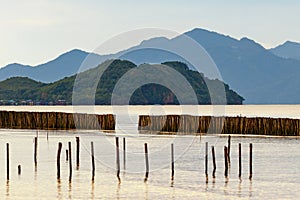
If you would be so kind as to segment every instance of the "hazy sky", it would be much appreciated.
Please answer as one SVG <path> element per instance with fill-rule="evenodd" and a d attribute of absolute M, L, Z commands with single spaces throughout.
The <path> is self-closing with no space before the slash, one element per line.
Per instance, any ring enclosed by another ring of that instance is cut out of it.
<path fill-rule="evenodd" d="M 214 0 L 207 1 L 199 0 L 83 0 L 0 0 L 0 67 L 13 62 L 32 65 L 40 64 L 54 58 L 60 54 L 72 49 L 77 48 L 87 51 L 92 51 L 103 42 L 115 35 L 128 31 L 141 28 L 153 27 L 173 30 L 181 33 L 199 27 L 225 34 L 239 39 L 246 36 L 258 42 L 267 48 L 280 44 L 287 40 L 300 42 L 300 2 L 296 0 Z"/>

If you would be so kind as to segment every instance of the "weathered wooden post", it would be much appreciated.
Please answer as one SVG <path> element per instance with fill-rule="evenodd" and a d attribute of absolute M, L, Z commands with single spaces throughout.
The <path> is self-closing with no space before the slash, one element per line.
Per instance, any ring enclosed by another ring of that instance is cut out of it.
<path fill-rule="evenodd" d="M 80 161 L 79 162 L 80 157 L 79 152 L 80 154 L 80 141 L 79 137 L 76 137 L 76 168 L 79 169 L 79 163 Z"/>
<path fill-rule="evenodd" d="M 173 182 L 174 178 L 174 144 L 171 144 L 171 179 Z"/>
<path fill-rule="evenodd" d="M 213 170 L 212 177 L 215 178 L 216 167 L 215 154 L 215 150 L 213 145 L 212 147 L 212 152 L 213 166 Z"/>
<path fill-rule="evenodd" d="M 208 142 L 206 142 L 205 145 L 205 169 L 206 183 L 208 183 Z"/>
<path fill-rule="evenodd" d="M 58 144 L 57 159 L 57 179 L 60 179 L 60 158 L 61 154 L 62 144 L 60 141 Z"/>
<path fill-rule="evenodd" d="M 249 161 L 249 166 L 250 164 L 249 169 L 249 178 L 251 181 L 252 177 L 252 152 L 253 146 L 251 142 L 249 146 L 249 152 L 250 150 L 249 154 L 249 158 L 250 156 Z"/>
<path fill-rule="evenodd" d="M 242 172 L 242 166 L 241 153 L 241 143 L 239 143 L 239 175 L 238 173 L 239 178 L 241 178 Z"/>
<path fill-rule="evenodd" d="M 68 149 L 69 157 L 69 182 L 71 182 L 72 178 L 72 162 L 71 151 L 72 153 L 71 148 L 71 142 L 68 142 L 69 151 Z"/>
<path fill-rule="evenodd" d="M 116 161 L 117 175 L 118 181 L 121 182 L 120 175 L 120 165 L 119 150 L 119 138 L 117 137 L 115 138 L 116 144 Z"/>
<path fill-rule="evenodd" d="M 228 158 L 228 165 L 230 166 L 231 161 L 229 160 L 231 160 L 230 157 L 231 143 L 231 135 L 229 135 L 228 138 L 228 146 L 227 150 Z"/>
<path fill-rule="evenodd" d="M 6 161 L 7 175 L 7 180 L 9 180 L 9 143 L 6 143 Z"/>
<path fill-rule="evenodd" d="M 94 153 L 94 146 L 92 141 L 91 143 L 91 152 L 92 166 L 92 181 L 94 181 L 95 172 L 95 168 Z"/>
<path fill-rule="evenodd" d="M 224 146 L 224 155 L 225 163 L 224 161 L 225 165 L 225 173 L 224 174 L 227 179 L 228 175 L 228 150 L 226 146 Z"/>
<path fill-rule="evenodd" d="M 149 165 L 148 154 L 148 150 L 147 143 L 144 144 L 145 156 L 145 160 L 146 170 L 145 175 L 144 182 L 148 182 L 147 181 L 149 174 Z"/>
<path fill-rule="evenodd" d="M 37 165 L 37 137 L 35 137 L 34 140 L 34 163 L 36 167 Z"/>

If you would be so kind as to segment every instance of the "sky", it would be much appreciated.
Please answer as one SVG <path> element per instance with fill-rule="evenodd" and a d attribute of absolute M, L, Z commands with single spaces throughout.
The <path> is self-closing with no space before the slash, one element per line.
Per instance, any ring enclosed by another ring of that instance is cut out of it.
<path fill-rule="evenodd" d="M 119 34 L 133 30 L 153 27 L 183 33 L 198 27 L 224 34 L 239 39 L 245 36 L 261 44 L 266 48 L 274 47 L 288 40 L 300 43 L 300 27 L 299 23 L 300 15 L 300 2 L 296 0 L 208 0 L 198 0 L 98 0 L 0 0 L 0 67 L 13 63 L 20 63 L 34 66 L 48 61 L 63 53 L 75 48 L 90 52 L 106 41 Z M 110 49 L 106 53 L 110 53 L 114 50 Z"/>

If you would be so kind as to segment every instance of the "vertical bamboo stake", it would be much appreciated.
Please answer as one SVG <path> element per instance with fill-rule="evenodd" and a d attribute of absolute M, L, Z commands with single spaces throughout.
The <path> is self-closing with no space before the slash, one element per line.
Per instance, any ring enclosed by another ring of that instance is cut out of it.
<path fill-rule="evenodd" d="M 117 177 L 120 183 L 121 180 L 120 177 L 120 165 L 119 150 L 119 138 L 117 137 L 115 138 L 116 144 L 116 163 L 117 173 Z"/>
<path fill-rule="evenodd" d="M 68 161 L 68 149 L 66 149 L 66 161 Z"/>
<path fill-rule="evenodd" d="M 21 165 L 18 165 L 18 175 L 21 175 Z"/>
<path fill-rule="evenodd" d="M 249 148 L 250 153 L 248 154 L 250 154 L 249 157 L 250 157 L 249 160 L 249 178 L 251 181 L 252 177 L 252 151 L 253 147 L 252 143 L 250 143 Z"/>
<path fill-rule="evenodd" d="M 239 178 L 241 178 L 242 172 L 242 166 L 241 153 L 241 143 L 239 143 L 239 176 L 238 174 Z"/>
<path fill-rule="evenodd" d="M 225 163 L 224 161 L 225 165 L 225 173 L 224 174 L 227 179 L 228 175 L 228 150 L 226 146 L 224 146 L 224 155 Z"/>
<path fill-rule="evenodd" d="M 206 183 L 208 183 L 208 142 L 206 142 L 205 145 L 205 169 Z"/>
<path fill-rule="evenodd" d="M 123 138 L 123 165 L 124 171 L 126 168 L 126 140 L 127 139 Z"/>
<path fill-rule="evenodd" d="M 215 178 L 216 167 L 215 154 L 215 150 L 213 145 L 212 147 L 212 152 L 213 166 L 213 170 L 212 177 Z"/>
<path fill-rule="evenodd" d="M 174 144 L 171 144 L 171 179 L 173 182 L 174 178 Z"/>
<path fill-rule="evenodd" d="M 92 181 L 94 181 L 95 172 L 95 168 L 94 155 L 94 146 L 92 141 L 91 143 L 91 152 L 92 166 Z"/>
<path fill-rule="evenodd" d="M 229 135 L 228 138 L 228 146 L 227 150 L 228 158 L 228 164 L 230 167 L 231 160 L 230 162 L 230 157 L 231 143 L 231 135 Z"/>
<path fill-rule="evenodd" d="M 37 137 L 35 137 L 34 140 L 34 163 L 36 167 L 37 165 Z"/>
<path fill-rule="evenodd" d="M 78 170 L 79 166 L 79 161 L 80 157 L 79 159 L 80 146 L 80 142 L 79 137 L 76 137 L 76 166 Z"/>
<path fill-rule="evenodd" d="M 9 143 L 6 143 L 6 162 L 7 166 L 6 164 L 7 172 L 7 180 L 9 180 Z"/>
<path fill-rule="evenodd" d="M 145 156 L 145 161 L 146 169 L 144 181 L 145 183 L 147 181 L 149 174 L 149 165 L 148 154 L 148 150 L 147 143 L 144 144 Z"/>
<path fill-rule="evenodd" d="M 69 182 L 71 182 L 72 178 L 72 164 L 71 149 L 71 142 L 68 142 L 69 151 L 68 149 L 69 157 Z"/>
<path fill-rule="evenodd" d="M 60 179 L 60 158 L 61 154 L 62 144 L 60 141 L 58 144 L 57 159 L 57 179 Z"/>

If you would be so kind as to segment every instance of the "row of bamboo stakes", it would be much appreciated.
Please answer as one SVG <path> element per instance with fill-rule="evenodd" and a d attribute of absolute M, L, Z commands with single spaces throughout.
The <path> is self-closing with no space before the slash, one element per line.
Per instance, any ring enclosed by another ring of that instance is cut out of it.
<path fill-rule="evenodd" d="M 100 130 L 115 130 L 115 116 L 111 114 L 100 115 L 77 113 L 50 112 L 26 112 L 4 111 L 0 111 L 0 128 L 19 129 L 28 129 L 59 130 L 79 129 Z"/>
<path fill-rule="evenodd" d="M 157 116 L 141 115 L 139 117 L 138 128 L 144 132 L 159 131 L 163 133 L 169 132 L 179 134 L 187 134 L 217 133 L 226 134 L 240 134 L 263 135 L 286 136 L 300 136 L 300 119 L 280 118 L 251 117 L 243 117 L 239 116 L 235 117 L 198 116 L 182 115 L 171 115 Z"/>
<path fill-rule="evenodd" d="M 231 137 L 229 134 L 228 139 L 228 146 L 224 146 L 224 162 L 225 166 L 224 175 L 227 180 L 228 176 L 228 170 L 230 166 L 230 153 Z M 68 149 L 66 149 L 66 160 L 69 164 L 69 182 L 73 181 L 72 180 L 72 151 L 71 142 L 68 142 Z M 116 146 L 116 175 L 119 182 L 121 182 L 120 173 L 119 138 L 115 136 Z M 147 182 L 149 175 L 150 171 L 149 162 L 148 151 L 148 147 L 147 143 L 144 143 L 145 165 L 145 173 L 144 182 Z M 58 143 L 57 158 L 57 179 L 59 182 L 61 178 L 60 174 L 60 164 L 62 148 L 62 143 L 60 142 Z M 171 149 L 170 153 L 171 161 L 171 180 L 173 184 L 175 172 L 174 147 L 174 144 L 171 144 Z M 79 170 L 80 158 L 79 154 L 80 150 L 80 141 L 79 137 L 76 137 L 76 169 Z M 94 145 L 91 141 L 91 151 L 92 175 L 92 180 L 94 183 L 95 171 L 95 166 Z M 205 165 L 205 169 L 206 183 L 208 183 L 208 141 L 205 144 L 205 160 L 204 158 Z M 252 166 L 253 146 L 250 142 L 249 149 L 249 179 L 252 180 Z M 239 152 L 238 157 L 239 167 L 238 172 L 238 176 L 241 181 L 242 174 L 241 143 L 239 143 L 238 150 Z M 7 181 L 9 180 L 9 176 L 10 172 L 9 169 L 10 164 L 9 159 L 9 142 L 6 145 L 6 157 Z M 215 149 L 212 145 L 212 157 L 213 169 L 212 176 L 215 180 L 216 166 Z M 34 139 L 34 164 L 37 168 L 37 144 L 38 140 L 36 136 Z M 126 163 L 126 141 L 123 137 L 123 148 L 124 156 L 123 154 L 124 164 L 124 170 Z M 21 165 L 18 165 L 18 174 L 21 175 Z"/>
<path fill-rule="evenodd" d="M 148 131 L 152 131 L 171 132 L 179 134 L 192 134 L 211 133 L 234 134 L 270 135 L 281 136 L 300 136 L 300 119 L 280 118 L 274 118 L 254 117 L 250 118 L 237 116 L 238 117 L 223 117 L 201 116 L 179 115 L 151 116 L 147 115 L 140 115 L 138 124 L 139 130 Z M 26 112 L 4 111 L 0 111 L 0 128 L 23 129 L 60 130 L 79 129 L 106 130 L 115 130 L 115 116 L 112 114 L 99 115 L 75 113 L 51 112 Z"/>

